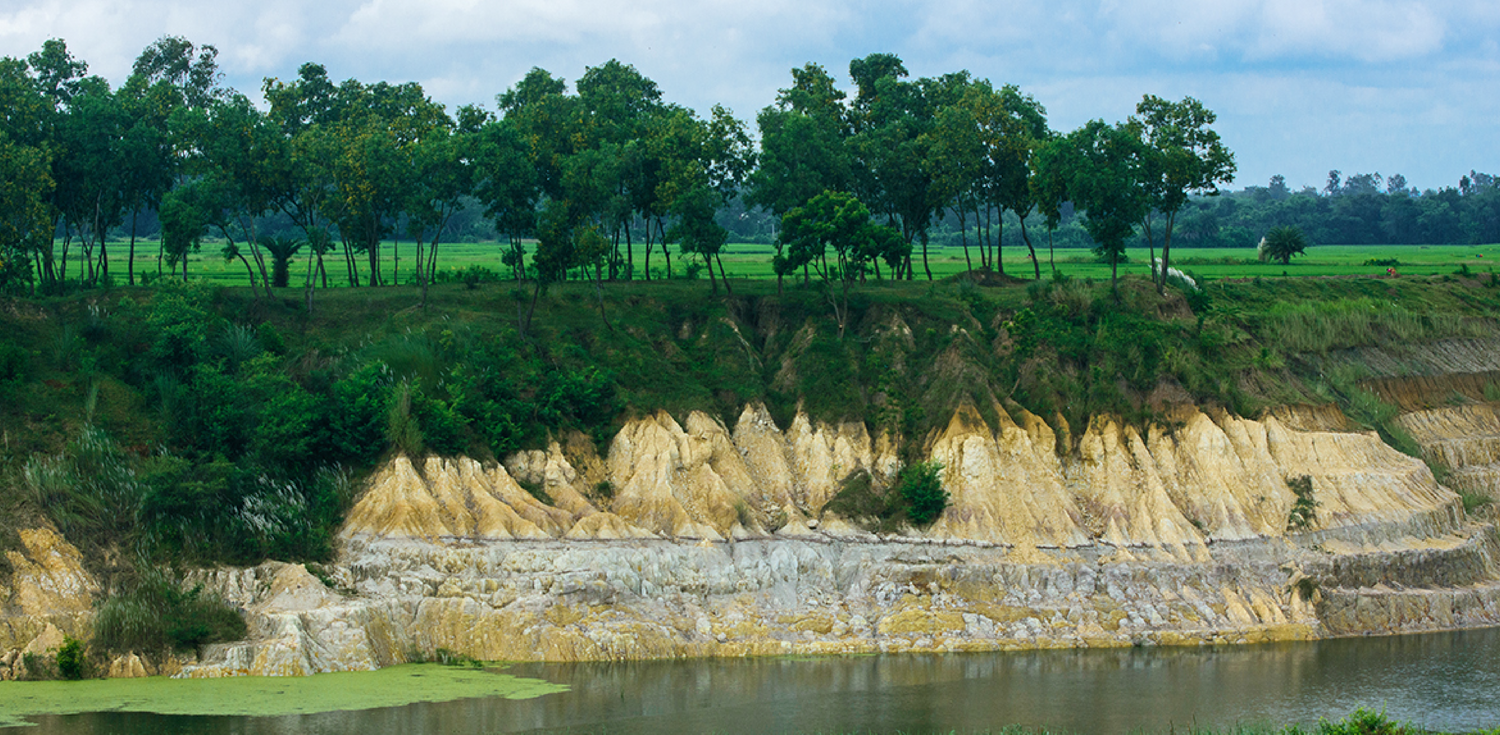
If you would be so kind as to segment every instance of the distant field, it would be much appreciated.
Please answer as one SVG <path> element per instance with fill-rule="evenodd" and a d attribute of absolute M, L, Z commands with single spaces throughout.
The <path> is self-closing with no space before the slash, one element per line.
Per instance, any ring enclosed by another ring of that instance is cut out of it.
<path fill-rule="evenodd" d="M 1439 245 L 1425 246 L 1314 246 L 1287 266 L 1256 262 L 1254 249 L 1173 249 L 1173 265 L 1202 279 L 1329 276 L 1386 275 L 1388 265 L 1365 265 L 1370 260 L 1395 260 L 1397 273 L 1407 275 L 1451 274 L 1465 266 L 1479 274 L 1494 272 L 1500 262 L 1500 243 L 1474 246 Z M 461 270 L 470 266 L 481 266 L 506 276 L 510 270 L 500 263 L 501 243 L 441 244 L 439 252 L 439 270 Z M 230 285 L 246 285 L 245 267 L 237 260 L 226 261 L 216 253 L 220 245 L 207 241 L 202 251 L 189 258 L 189 277 Z M 737 278 L 772 278 L 769 260 L 774 248 L 768 244 L 736 243 L 728 245 L 723 261 L 730 275 Z M 1086 250 L 1072 249 L 1055 251 L 1056 269 L 1072 277 L 1109 278 L 1109 269 Z M 962 248 L 930 247 L 927 258 L 935 277 L 952 276 L 967 269 Z M 1003 259 L 1006 273 L 1028 279 L 1033 271 L 1024 250 L 1009 249 Z M 156 242 L 137 242 L 136 273 L 156 273 Z M 112 277 L 116 283 L 125 283 L 125 243 L 110 243 Z M 1127 254 L 1133 260 L 1121 266 L 1121 274 L 1147 274 L 1147 252 L 1133 250 Z M 342 256 L 325 257 L 330 283 L 344 285 L 347 280 Z M 400 281 L 412 280 L 412 245 L 401 243 Z M 384 273 L 388 277 L 397 272 L 394 243 L 387 243 L 382 251 Z M 299 258 L 293 260 L 291 284 L 300 284 L 306 275 L 306 261 Z M 660 249 L 653 249 L 651 264 L 655 278 L 665 273 L 665 264 Z M 681 277 L 692 260 L 674 252 L 672 258 L 674 275 Z M 635 257 L 637 273 L 644 271 L 644 249 L 637 243 Z M 1047 252 L 1039 250 L 1044 278 L 1050 271 Z M 68 275 L 75 279 L 79 266 L 76 259 L 70 259 Z M 915 270 L 920 278 L 925 275 L 918 251 Z M 978 264 L 977 250 L 971 255 Z M 367 257 L 360 262 L 367 269 Z"/>

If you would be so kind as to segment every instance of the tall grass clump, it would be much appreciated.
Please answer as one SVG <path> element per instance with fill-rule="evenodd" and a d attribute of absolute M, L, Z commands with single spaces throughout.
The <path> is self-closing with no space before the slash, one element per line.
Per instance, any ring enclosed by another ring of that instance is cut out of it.
<path fill-rule="evenodd" d="M 201 585 L 184 590 L 182 584 L 161 571 L 142 564 L 139 577 L 129 581 L 100 606 L 94 621 L 94 645 L 104 651 L 152 653 L 187 650 L 209 643 L 239 640 L 246 634 L 246 625 L 240 612 L 220 597 L 204 591 Z"/>
<path fill-rule="evenodd" d="M 74 543 L 99 548 L 119 539 L 130 526 L 142 494 L 142 488 L 128 458 L 118 445 L 100 428 L 90 424 L 56 456 L 34 455 L 22 467 L 22 479 L 36 506 L 44 510 L 62 533 Z"/>

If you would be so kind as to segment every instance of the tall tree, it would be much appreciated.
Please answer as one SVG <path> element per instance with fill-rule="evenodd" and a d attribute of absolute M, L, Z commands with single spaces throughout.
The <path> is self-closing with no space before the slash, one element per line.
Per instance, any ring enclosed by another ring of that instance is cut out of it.
<path fill-rule="evenodd" d="M 475 133 L 474 142 L 470 152 L 474 168 L 475 196 L 485 208 L 485 216 L 493 221 L 497 231 L 505 235 L 509 243 L 501 261 L 510 266 L 518 279 L 526 275 L 522 240 L 535 232 L 536 206 L 540 194 L 535 170 L 529 156 L 529 147 L 513 118 L 498 120 L 485 120 Z"/>
<path fill-rule="evenodd" d="M 1164 291 L 1174 224 L 1178 213 L 1193 195 L 1218 195 L 1218 184 L 1231 182 L 1236 168 L 1232 152 L 1223 145 L 1217 132 L 1210 128 L 1217 116 L 1192 96 L 1173 102 L 1147 94 L 1136 107 L 1140 130 L 1145 142 L 1143 176 L 1150 208 L 1142 217 L 1154 210 L 1163 215 L 1164 235 L 1161 266 L 1152 265 L 1158 291 Z"/>
<path fill-rule="evenodd" d="M 928 88 L 936 86 L 932 80 L 905 82 L 906 71 L 897 56 L 877 54 L 851 63 L 850 72 L 859 89 L 850 117 L 854 133 L 851 144 L 855 153 L 854 189 L 861 199 L 886 216 L 887 222 L 898 228 L 908 245 L 921 240 L 924 270 L 930 281 L 933 277 L 928 258 L 928 228 L 933 214 L 939 205 L 931 172 L 927 166 L 924 135 L 933 125 L 932 105 L 928 98 Z M 906 277 L 912 277 L 910 264 L 903 264 Z"/>
<path fill-rule="evenodd" d="M 1045 109 L 1031 96 L 1023 93 L 1014 85 L 1006 85 L 994 95 L 981 97 L 984 103 L 979 116 L 987 146 L 986 188 L 1002 218 L 1007 209 L 1015 213 L 1019 221 L 1022 237 L 1034 266 L 1034 278 L 1041 279 L 1039 261 L 1025 222 L 1037 204 L 1029 179 L 1031 175 L 1031 159 L 1037 148 L 1053 135 L 1047 125 Z M 996 263 L 1001 262 L 997 252 Z"/>
<path fill-rule="evenodd" d="M 1039 145 L 1034 152 L 1031 162 L 1031 173 L 1029 184 L 1037 209 L 1043 216 L 1048 230 L 1049 262 L 1054 276 L 1056 276 L 1055 251 L 1052 245 L 1055 232 L 1061 223 L 1063 206 L 1070 200 L 1067 184 L 1070 146 L 1075 142 L 1061 136 L 1054 136 Z"/>
<path fill-rule="evenodd" d="M 826 190 L 847 190 L 851 189 L 849 153 L 845 146 L 849 125 L 844 104 L 845 94 L 836 89 L 834 79 L 819 65 L 809 64 L 793 71 L 793 86 L 779 91 L 776 104 L 762 110 L 757 119 L 761 140 L 760 164 L 749 177 L 749 203 L 768 210 L 778 217 Z"/>
<path fill-rule="evenodd" d="M 48 144 L 55 118 L 54 98 L 44 93 L 42 84 L 31 76 L 27 62 L 12 58 L 2 58 L 0 62 L 0 130 L 0 290 L 14 290 L 39 280 L 44 287 L 49 287 L 53 280 L 52 242 L 55 229 L 53 163 Z M 53 47 L 62 43 L 49 41 Z"/>
<path fill-rule="evenodd" d="M 967 90 L 958 103 L 944 105 L 937 110 L 932 129 L 924 133 L 926 158 L 924 165 L 931 175 L 933 196 L 940 206 L 949 208 L 957 218 L 967 270 L 974 270 L 968 243 L 968 217 L 974 207 L 974 200 L 983 172 L 986 148 L 980 133 L 977 111 L 974 105 L 962 102 L 968 97 Z M 987 261 L 981 252 L 981 265 Z"/>
<path fill-rule="evenodd" d="M 1059 163 L 1066 174 L 1066 186 L 1074 205 L 1086 211 L 1085 229 L 1096 243 L 1095 252 L 1110 261 L 1112 290 L 1118 295 L 1118 265 L 1136 225 L 1144 216 L 1151 203 L 1143 185 L 1143 156 L 1140 132 L 1135 122 L 1111 125 L 1095 119 L 1067 136 L 1066 143 L 1060 151 L 1064 157 Z"/>
<path fill-rule="evenodd" d="M 225 93 L 219 86 L 222 76 L 219 71 L 217 62 L 218 50 L 211 45 L 198 46 L 182 36 L 163 36 L 143 50 L 133 64 L 132 74 L 143 78 L 148 85 L 163 82 L 180 91 L 183 103 L 190 107 L 203 108 Z"/>

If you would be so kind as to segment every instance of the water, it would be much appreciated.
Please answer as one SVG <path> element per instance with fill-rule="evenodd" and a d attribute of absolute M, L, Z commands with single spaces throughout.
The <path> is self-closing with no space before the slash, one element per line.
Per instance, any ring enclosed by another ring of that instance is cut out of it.
<path fill-rule="evenodd" d="M 571 691 L 524 700 L 481 698 L 344 712 L 272 717 L 173 716 L 113 712 L 34 718 L 42 727 L 7 732 L 54 733 L 377 733 L 604 732 L 615 734 L 732 732 L 785 733 L 983 731 L 1016 724 L 1082 733 L 1113 733 L 1260 724 L 1316 723 L 1319 718 L 1341 718 L 1360 706 L 1385 710 L 1391 717 L 1434 729 L 1461 731 L 1500 726 L 1500 629 L 1435 634 L 1242 647 L 1073 651 L 516 665 L 505 672 L 568 685 Z"/>

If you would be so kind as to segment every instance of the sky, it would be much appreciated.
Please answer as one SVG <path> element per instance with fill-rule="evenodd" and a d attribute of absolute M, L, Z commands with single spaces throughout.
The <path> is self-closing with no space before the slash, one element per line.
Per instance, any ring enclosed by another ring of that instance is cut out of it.
<path fill-rule="evenodd" d="M 225 83 L 257 100 L 264 77 L 293 78 L 302 62 L 320 62 L 336 80 L 416 82 L 451 110 L 466 103 L 495 108 L 494 98 L 537 66 L 571 81 L 614 57 L 657 82 L 667 100 L 705 112 L 718 102 L 748 121 L 790 83 L 790 70 L 809 62 L 821 64 L 846 84 L 849 60 L 875 53 L 896 53 L 915 78 L 964 70 L 998 84 L 1015 83 L 1046 106 L 1052 128 L 1066 133 L 1091 119 L 1124 120 L 1145 93 L 1172 99 L 1194 96 L 1219 115 L 1214 127 L 1235 154 L 1238 170 L 1232 189 L 1264 184 L 1280 173 L 1292 188 L 1322 187 L 1329 172 L 1400 174 L 1419 189 L 1453 186 L 1469 170 L 1500 174 L 1500 3 L 1483 0 L 881 0 L 862 3 L 797 0 L 734 1 L 636 0 L 318 0 L 5 0 L 0 3 L 0 56 L 24 57 L 50 38 L 62 38 L 91 71 L 119 85 L 142 49 L 162 35 L 177 35 L 217 47 Z"/>

